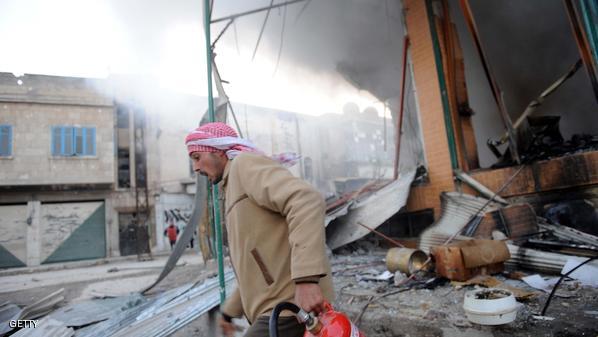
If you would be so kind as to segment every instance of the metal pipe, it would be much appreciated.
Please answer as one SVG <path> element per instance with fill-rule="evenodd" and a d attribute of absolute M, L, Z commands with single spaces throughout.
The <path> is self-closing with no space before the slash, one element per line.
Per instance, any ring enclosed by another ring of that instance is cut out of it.
<path fill-rule="evenodd" d="M 586 30 L 587 37 L 591 50 L 595 62 L 598 62 L 598 5 L 595 1 L 585 0 L 580 1 L 581 8 L 581 12 Z"/>
<path fill-rule="evenodd" d="M 535 99 L 530 102 L 524 111 L 516 121 L 513 125 L 513 129 L 518 129 L 525 119 L 533 113 L 544 101 L 544 99 L 550 95 L 577 72 L 577 70 L 581 67 L 582 63 L 580 58 L 576 63 L 571 66 L 567 73 L 562 76 L 558 79 L 546 89 Z M 493 145 L 500 145 L 505 143 L 508 139 L 508 133 L 505 133 L 497 142 L 493 142 Z"/>
<path fill-rule="evenodd" d="M 404 38 L 403 51 L 402 77 L 401 88 L 401 93 L 399 119 L 397 122 L 396 139 L 396 143 L 394 163 L 394 170 L 393 179 L 398 180 L 399 163 L 401 139 L 401 134 L 403 118 L 404 110 L 404 104 L 406 81 L 408 49 L 410 42 L 409 37 L 407 34 Z"/>
<path fill-rule="evenodd" d="M 380 232 L 360 222 L 357 222 L 357 224 L 358 224 L 372 232 L 380 236 L 389 242 L 397 246 L 398 247 L 404 248 L 404 245 Z"/>
<path fill-rule="evenodd" d="M 587 72 L 591 82 L 595 97 L 598 101 L 598 80 L 596 75 L 597 71 L 595 64 L 593 62 L 588 40 L 587 40 L 583 30 L 573 1 L 571 0 L 563 0 L 571 26 L 575 40 L 579 50 L 581 58 L 587 70 Z"/>
<path fill-rule="evenodd" d="M 469 218 L 461 228 L 447 239 L 443 245 L 450 243 L 454 238 L 462 232 L 462 231 L 469 223 L 472 220 L 489 205 L 493 202 L 496 197 L 505 189 L 509 186 L 514 179 L 525 167 L 523 164 L 500 188 L 499 190 L 495 192 L 493 196 L 472 216 Z"/>
<path fill-rule="evenodd" d="M 460 180 L 464 182 L 474 189 L 487 198 L 491 198 L 494 196 L 494 200 L 500 203 L 506 205 L 510 203 L 500 196 L 495 196 L 493 191 L 470 176 L 461 170 L 458 169 L 454 171 L 455 176 Z"/>
<path fill-rule="evenodd" d="M 434 52 L 436 68 L 438 77 L 441 94 L 444 116 L 445 127 L 448 139 L 451 164 L 453 170 L 459 167 L 458 163 L 456 146 L 449 101 L 448 96 L 446 83 L 444 75 L 442 55 L 438 38 L 431 0 L 426 0 L 426 5 Z"/>
<path fill-rule="evenodd" d="M 219 283 L 220 303 L 223 304 L 226 298 L 226 287 L 224 278 L 223 257 L 222 232 L 220 221 L 219 192 L 217 187 L 213 187 L 212 190 L 213 205 L 216 248 L 217 256 L 218 271 Z M 215 119 L 212 86 L 212 53 L 210 31 L 210 12 L 211 12 L 209 0 L 204 0 L 204 12 L 205 34 L 206 62 L 207 68 L 208 102 L 209 121 L 214 123 Z"/>
<path fill-rule="evenodd" d="M 305 0 L 291 0 L 293 1 L 289 1 L 260 8 L 259 8 L 245 12 L 240 13 L 231 15 L 224 17 L 212 20 L 211 23 L 215 23 L 228 20 L 237 18 L 239 17 L 257 13 L 263 11 L 269 10 L 280 7 L 300 2 L 307 1 Z"/>

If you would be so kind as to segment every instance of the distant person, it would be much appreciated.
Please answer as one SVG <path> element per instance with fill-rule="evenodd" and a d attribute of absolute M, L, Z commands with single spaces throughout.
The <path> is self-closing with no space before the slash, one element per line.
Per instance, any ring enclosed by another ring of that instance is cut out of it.
<path fill-rule="evenodd" d="M 173 221 L 171 220 L 169 225 L 164 231 L 164 236 L 167 236 L 169 240 L 171 248 L 172 251 L 176 243 L 179 232 L 179 231 L 178 227 L 174 225 Z"/>
<path fill-rule="evenodd" d="M 194 229 L 194 233 L 190 240 L 190 244 L 187 246 L 192 249 L 194 248 L 194 244 L 195 236 L 197 235 L 197 231 L 195 230 Z"/>

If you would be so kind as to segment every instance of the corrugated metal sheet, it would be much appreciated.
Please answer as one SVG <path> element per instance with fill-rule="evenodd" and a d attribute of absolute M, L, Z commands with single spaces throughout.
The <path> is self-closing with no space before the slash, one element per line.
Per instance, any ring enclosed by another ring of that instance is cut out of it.
<path fill-rule="evenodd" d="M 481 208 L 488 200 L 464 194 L 450 192 L 441 194 L 442 212 L 438 221 L 421 235 L 419 244 L 419 248 L 425 252 L 429 252 L 432 246 L 441 245 L 452 235 L 461 229 Z M 536 270 L 551 273 L 560 273 L 567 260 L 571 255 L 547 252 L 533 249 L 525 248 L 510 244 L 508 244 L 509 251 L 512 257 L 504 263 L 508 266 Z M 568 236 L 572 239 L 585 239 L 581 242 L 588 243 L 593 242 L 593 236 L 573 230 L 559 226 L 539 224 L 540 228 L 554 230 L 557 235 Z M 500 206 L 496 203 L 492 203 L 485 208 L 486 213 Z M 471 237 L 457 236 L 454 241 L 470 240 Z"/>
<path fill-rule="evenodd" d="M 30 305 L 26 306 L 21 314 L 20 319 L 33 319 L 41 317 L 45 315 L 53 310 L 57 307 L 65 300 L 64 293 L 64 288 L 62 288 L 49 295 Z"/>
<path fill-rule="evenodd" d="M 0 336 L 1 336 L 10 331 L 14 329 L 9 326 L 10 320 L 18 319 L 21 315 L 22 309 L 16 305 L 11 303 L 6 303 L 0 307 Z"/>
<path fill-rule="evenodd" d="M 64 323 L 67 327 L 78 327 L 106 320 L 115 315 L 116 313 L 127 310 L 140 304 L 145 300 L 142 295 L 138 294 L 131 294 L 133 295 L 114 298 L 100 299 L 96 299 L 72 304 L 59 309 L 51 313 L 48 317 Z"/>
<path fill-rule="evenodd" d="M 370 233 L 370 231 L 359 224 L 360 223 L 374 229 L 378 227 L 401 209 L 406 204 L 410 189 L 410 186 L 415 176 L 415 171 L 403 172 L 400 178 L 368 196 L 365 199 L 354 202 L 349 208 L 348 214 L 337 218 L 326 228 L 327 244 L 331 249 L 335 249 L 344 245 L 355 241 Z"/>
<path fill-rule="evenodd" d="M 218 305 L 220 300 L 218 280 L 215 278 L 205 282 L 201 286 L 195 287 L 182 295 L 163 305 L 157 303 L 148 308 L 138 316 L 135 322 L 129 326 L 116 332 L 113 337 L 133 337 L 137 336 L 142 337 L 152 336 L 156 337 L 167 336 L 184 326 L 205 313 L 212 308 Z M 230 270 L 225 276 L 225 280 L 229 289 L 234 285 L 234 274 Z"/>
<path fill-rule="evenodd" d="M 23 328 L 11 336 L 16 337 L 69 337 L 74 335 L 74 330 L 65 326 L 62 322 L 57 321 L 50 318 L 44 318 L 38 322 L 37 327 L 33 328 Z"/>
<path fill-rule="evenodd" d="M 441 215 L 437 222 L 428 229 L 422 233 L 420 237 L 419 248 L 428 254 L 431 247 L 442 244 L 445 240 L 459 231 L 476 215 L 489 200 L 465 194 L 454 192 L 446 192 L 441 194 Z M 500 206 L 492 201 L 482 210 L 485 212 L 493 210 Z"/>
<path fill-rule="evenodd" d="M 0 336 L 13 330 L 9 324 L 10 320 L 20 320 L 18 319 L 29 320 L 44 316 L 64 301 L 64 289 L 59 289 L 59 290 L 21 309 L 17 306 L 8 302 L 0 308 Z"/>
<path fill-rule="evenodd" d="M 562 254 L 542 251 L 533 249 L 525 248 L 509 244 L 508 247 L 512 257 L 505 263 L 508 265 L 514 267 L 518 267 L 550 273 L 560 274 L 567 260 L 573 256 Z M 588 264 L 598 267 L 598 261 L 593 261 Z"/>
<path fill-rule="evenodd" d="M 575 241 L 589 245 L 598 247 L 598 237 L 577 230 L 569 227 L 544 223 L 539 224 L 540 229 L 552 231 L 556 236 L 562 239 L 571 240 Z"/>
<path fill-rule="evenodd" d="M 129 336 L 151 337 L 156 336 L 167 336 L 174 332 L 219 304 L 219 291 L 218 278 L 214 277 L 206 280 L 200 284 L 186 285 L 170 290 L 150 299 L 146 299 L 137 305 L 126 310 L 114 313 L 109 319 L 87 327 L 77 330 L 75 336 L 82 337 Z M 224 273 L 228 289 L 232 288 L 235 282 L 233 270 L 228 270 Z"/>

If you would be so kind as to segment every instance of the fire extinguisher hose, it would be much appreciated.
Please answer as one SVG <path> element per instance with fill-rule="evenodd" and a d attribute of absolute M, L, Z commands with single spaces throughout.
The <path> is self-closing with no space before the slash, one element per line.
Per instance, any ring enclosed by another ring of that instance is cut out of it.
<path fill-rule="evenodd" d="M 289 302 L 281 302 L 275 306 L 270 317 L 269 322 L 269 331 L 270 337 L 279 337 L 278 330 L 278 318 L 280 314 L 283 310 L 287 310 L 291 311 L 296 314 L 299 313 L 300 309 L 297 305 Z"/>

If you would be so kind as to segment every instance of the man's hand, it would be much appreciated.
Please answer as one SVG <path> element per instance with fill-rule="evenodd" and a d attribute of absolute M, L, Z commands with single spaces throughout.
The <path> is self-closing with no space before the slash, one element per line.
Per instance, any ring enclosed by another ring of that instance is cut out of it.
<path fill-rule="evenodd" d="M 300 308 L 309 313 L 313 311 L 316 315 L 324 311 L 324 298 L 319 284 L 313 283 L 300 283 L 295 285 L 295 302 Z"/>
<path fill-rule="evenodd" d="M 240 331 L 241 329 L 240 327 L 231 322 L 226 321 L 223 317 L 220 317 L 219 321 L 219 325 L 222 331 L 222 335 L 225 337 L 234 337 L 234 335 L 236 331 Z"/>

